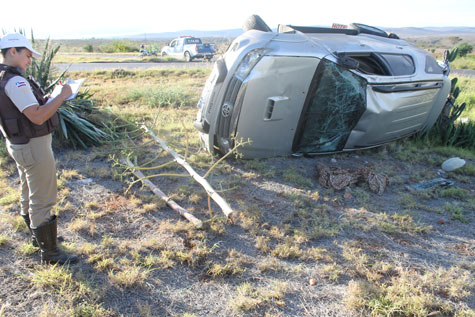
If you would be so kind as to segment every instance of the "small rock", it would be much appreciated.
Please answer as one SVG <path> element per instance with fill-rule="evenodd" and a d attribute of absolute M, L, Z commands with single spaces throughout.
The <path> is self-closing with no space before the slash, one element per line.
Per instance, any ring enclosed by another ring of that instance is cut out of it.
<path fill-rule="evenodd" d="M 439 219 L 437 223 L 440 225 L 445 224 L 445 221 L 442 219 L 440 219 L 440 221 Z"/>
<path fill-rule="evenodd" d="M 451 158 L 443 162 L 441 167 L 442 167 L 443 170 L 448 172 L 453 171 L 465 165 L 465 160 L 461 159 L 458 157 L 453 157 L 455 158 Z"/>
<path fill-rule="evenodd" d="M 310 279 L 309 281 L 309 285 L 312 286 L 316 285 L 316 280 L 314 279 Z"/>
<path fill-rule="evenodd" d="M 441 169 L 439 169 L 438 168 L 437 173 L 439 176 L 444 176 L 444 178 L 447 174 L 447 172 Z"/>
<path fill-rule="evenodd" d="M 336 163 L 338 161 L 334 158 L 332 158 L 331 161 L 332 163 Z"/>
<path fill-rule="evenodd" d="M 78 183 L 87 184 L 92 182 L 94 180 L 91 178 L 84 178 L 86 179 L 82 179 L 78 180 Z"/>
<path fill-rule="evenodd" d="M 347 192 L 344 193 L 344 198 L 347 199 L 351 199 L 352 197 L 351 193 Z"/>

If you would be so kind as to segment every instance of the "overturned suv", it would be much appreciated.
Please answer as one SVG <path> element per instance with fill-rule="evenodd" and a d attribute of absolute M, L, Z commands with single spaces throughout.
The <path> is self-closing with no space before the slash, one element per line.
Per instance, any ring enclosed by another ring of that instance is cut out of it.
<path fill-rule="evenodd" d="M 218 59 L 210 76 L 207 81 L 198 104 L 199 111 L 194 125 L 199 131 L 202 143 L 211 153 L 226 154 L 240 139 L 251 140 L 238 150 L 246 158 L 260 158 L 291 154 L 295 155 L 329 153 L 374 147 L 431 127 L 441 112 L 450 91 L 449 69 L 448 62 L 439 64 L 430 54 L 409 44 L 392 33 L 388 34 L 380 29 L 361 24 L 351 24 L 349 28 L 343 29 L 279 25 L 277 32 L 273 32 L 258 16 L 252 16 L 245 22 L 245 32 L 234 40 L 222 58 Z"/>

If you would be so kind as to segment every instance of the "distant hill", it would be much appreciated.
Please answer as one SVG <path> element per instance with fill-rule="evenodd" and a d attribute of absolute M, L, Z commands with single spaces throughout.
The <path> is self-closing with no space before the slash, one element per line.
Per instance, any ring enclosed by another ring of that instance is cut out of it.
<path fill-rule="evenodd" d="M 401 28 L 381 28 L 386 31 L 396 33 L 401 37 L 420 36 L 444 36 L 462 34 L 471 34 L 475 35 L 475 27 L 425 27 L 421 28 L 413 27 L 405 27 Z"/>
<path fill-rule="evenodd" d="M 191 30 L 185 30 L 172 32 L 152 33 L 146 33 L 119 37 L 121 38 L 125 38 L 137 40 L 144 39 L 150 40 L 155 39 L 170 39 L 185 35 L 191 35 L 197 37 L 219 37 L 234 38 L 243 33 L 243 29 L 228 29 L 226 30 L 215 30 L 211 31 Z M 422 27 L 424 28 L 414 27 L 392 28 L 378 27 L 386 31 L 396 33 L 401 37 L 420 36 L 443 36 L 459 34 L 475 34 L 475 27 Z"/>
<path fill-rule="evenodd" d="M 243 29 L 228 29 L 226 30 L 205 31 L 195 30 L 185 30 L 172 32 L 152 33 L 146 33 L 129 36 L 123 37 L 130 39 L 148 39 L 146 40 L 155 39 L 170 39 L 175 38 L 180 36 L 189 35 L 197 37 L 217 37 L 234 38 L 238 36 L 243 33 Z"/>

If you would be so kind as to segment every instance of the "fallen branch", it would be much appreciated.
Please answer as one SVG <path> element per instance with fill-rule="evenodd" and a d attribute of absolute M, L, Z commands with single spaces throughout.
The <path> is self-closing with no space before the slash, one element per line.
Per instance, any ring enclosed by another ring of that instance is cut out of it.
<path fill-rule="evenodd" d="M 127 161 L 122 163 L 126 164 L 132 168 L 132 172 L 146 185 L 151 189 L 154 194 L 166 202 L 167 205 L 177 212 L 182 216 L 194 224 L 198 229 L 203 227 L 202 221 L 198 219 L 175 202 L 164 193 L 156 186 L 149 180 L 145 178 L 147 177 L 143 173 L 138 170 L 136 170 L 134 165 L 128 158 Z"/>
<path fill-rule="evenodd" d="M 223 213 L 228 217 L 232 216 L 233 211 L 227 203 L 211 186 L 206 180 L 195 171 L 193 169 L 181 156 L 172 149 L 168 147 L 166 143 L 159 138 L 146 126 L 142 124 L 142 128 L 156 141 L 160 144 L 162 148 L 171 154 L 175 159 L 175 161 L 184 167 L 195 181 L 202 185 L 202 186 L 206 191 L 209 196 L 219 205 Z"/>

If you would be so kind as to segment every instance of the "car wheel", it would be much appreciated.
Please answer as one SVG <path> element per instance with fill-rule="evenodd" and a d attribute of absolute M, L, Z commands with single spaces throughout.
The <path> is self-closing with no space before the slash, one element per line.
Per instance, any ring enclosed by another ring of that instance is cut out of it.
<path fill-rule="evenodd" d="M 186 61 L 189 62 L 193 61 L 192 60 L 192 58 L 189 52 L 185 52 L 184 56 Z"/>
<path fill-rule="evenodd" d="M 263 20 L 259 15 L 252 15 L 246 19 L 242 27 L 244 31 L 245 32 L 251 30 L 256 30 L 266 32 L 273 32 L 270 28 Z"/>
<path fill-rule="evenodd" d="M 161 55 L 163 57 L 167 56 L 167 53 L 166 52 L 162 52 Z"/>
<path fill-rule="evenodd" d="M 358 30 L 361 33 L 369 34 L 384 37 L 388 37 L 388 34 L 384 31 L 378 28 L 371 26 L 359 23 L 351 23 L 349 26 L 354 29 Z"/>

